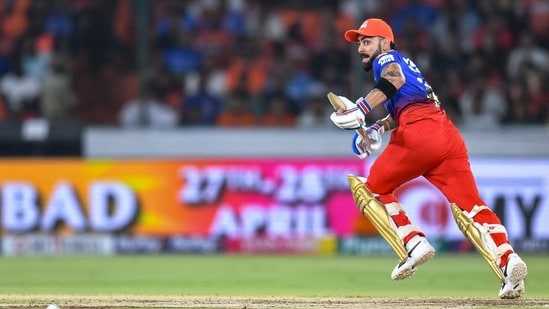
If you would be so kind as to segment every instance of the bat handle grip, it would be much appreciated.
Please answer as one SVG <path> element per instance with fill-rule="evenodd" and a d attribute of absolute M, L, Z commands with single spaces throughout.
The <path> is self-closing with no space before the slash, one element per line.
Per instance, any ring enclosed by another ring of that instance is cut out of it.
<path fill-rule="evenodd" d="M 356 130 L 361 136 L 365 141 L 366 143 L 370 143 L 368 142 L 370 141 L 367 133 L 365 129 L 363 128 L 358 128 L 360 129 L 356 129 Z"/>
<path fill-rule="evenodd" d="M 357 133 L 361 136 L 365 144 L 370 145 L 370 140 L 366 131 L 364 128 L 358 128 L 360 129 L 356 129 Z"/>

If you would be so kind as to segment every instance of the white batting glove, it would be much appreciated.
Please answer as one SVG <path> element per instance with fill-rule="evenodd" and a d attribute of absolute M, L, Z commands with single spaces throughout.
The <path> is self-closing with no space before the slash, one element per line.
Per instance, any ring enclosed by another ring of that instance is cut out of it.
<path fill-rule="evenodd" d="M 367 103 L 365 99 L 361 97 L 355 103 L 351 102 L 348 98 L 341 96 L 339 97 L 346 107 L 346 109 L 342 111 L 337 111 L 332 113 L 330 117 L 331 121 L 338 127 L 344 129 L 350 130 L 354 130 L 364 126 L 365 122 L 365 117 L 367 113 L 371 110 L 371 106 Z"/>
<path fill-rule="evenodd" d="M 372 153 L 380 149 L 382 145 L 382 136 L 384 132 L 384 127 L 381 121 L 376 121 L 374 124 L 366 129 L 366 132 L 369 138 L 370 142 L 369 147 L 368 145 L 368 150 Z"/>
<path fill-rule="evenodd" d="M 369 143 L 365 143 L 361 135 L 356 130 L 353 137 L 352 148 L 354 154 L 361 159 L 363 159 L 381 148 L 382 144 L 382 135 L 384 132 L 384 126 L 378 121 L 370 127 L 365 128 L 367 135 L 369 139 Z"/>
<path fill-rule="evenodd" d="M 356 131 L 355 132 L 352 141 L 352 149 L 354 154 L 361 159 L 365 158 L 371 154 L 372 153 L 368 151 L 366 144 L 365 146 L 364 140 L 360 134 Z"/>

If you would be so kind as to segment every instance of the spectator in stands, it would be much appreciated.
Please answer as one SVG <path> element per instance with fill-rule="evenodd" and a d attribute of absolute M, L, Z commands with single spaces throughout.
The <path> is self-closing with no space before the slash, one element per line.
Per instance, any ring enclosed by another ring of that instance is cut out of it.
<path fill-rule="evenodd" d="M 531 100 L 527 87 L 526 81 L 522 79 L 514 79 L 507 83 L 504 94 L 507 105 L 506 113 L 503 119 L 502 123 L 507 125 L 524 124 L 534 123 L 533 115 L 529 115 L 528 106 L 530 104 Z"/>
<path fill-rule="evenodd" d="M 172 109 L 176 110 L 180 110 L 182 102 L 185 100 L 186 94 L 180 79 L 178 79 L 175 75 L 171 74 L 165 66 L 160 61 L 155 64 L 158 66 L 151 65 L 152 76 L 154 84 L 158 86 L 160 90 L 163 95 L 162 100 L 168 104 Z"/>
<path fill-rule="evenodd" d="M 26 36 L 21 39 L 22 45 L 20 53 L 22 59 L 22 65 L 24 73 L 27 76 L 35 78 L 41 82 L 43 81 L 50 68 L 51 57 L 53 49 L 53 37 L 46 34 L 42 34 L 39 36 Z"/>
<path fill-rule="evenodd" d="M 464 53 L 460 46 L 460 36 L 454 32 L 450 32 L 442 45 L 438 46 L 434 46 L 431 50 L 431 57 L 432 67 L 435 67 L 439 69 L 431 73 L 427 72 L 428 75 L 434 74 L 436 75 L 431 77 L 434 85 L 439 81 L 443 81 L 442 76 L 437 78 L 437 74 L 443 75 L 446 70 L 454 70 L 461 73 L 465 71 L 467 64 L 467 58 L 468 54 Z"/>
<path fill-rule="evenodd" d="M 3 97 L 7 110 L 8 117 L 15 119 L 25 119 L 29 117 L 37 117 L 39 114 L 39 99 L 42 90 L 42 86 L 39 80 L 33 77 L 27 76 L 23 73 L 22 62 L 20 59 L 15 59 L 13 63 L 13 71 L 4 75 L 0 80 L 0 93 Z"/>
<path fill-rule="evenodd" d="M 107 2 L 99 1 L 90 3 L 80 11 L 75 23 L 75 30 L 74 39 L 76 43 L 77 52 L 86 60 L 88 74 L 94 75 L 99 74 L 104 67 L 108 64 L 108 57 L 112 50 L 116 46 L 116 41 L 111 26 L 111 15 L 105 13 L 110 12 Z"/>
<path fill-rule="evenodd" d="M 442 48 L 449 44 L 448 39 L 456 40 L 458 53 L 470 53 L 473 49 L 473 33 L 481 22 L 479 12 L 472 7 L 467 1 L 459 0 L 451 0 L 449 1 L 444 1 L 444 6 L 441 13 L 430 30 L 437 47 Z"/>
<path fill-rule="evenodd" d="M 322 84 L 318 83 L 311 87 L 309 98 L 304 106 L 304 110 L 298 117 L 297 122 L 297 126 L 301 128 L 336 128 L 330 120 L 330 115 L 333 111 L 333 109 L 327 101 L 326 96 L 328 91 Z"/>
<path fill-rule="evenodd" d="M 242 91 L 248 92 L 251 110 L 257 115 L 264 113 L 264 106 L 258 101 L 265 91 L 268 74 L 270 74 L 273 63 L 270 58 L 270 46 L 263 53 L 260 49 L 257 41 L 250 39 L 240 40 L 240 46 L 235 55 L 229 62 L 225 70 L 226 86 L 227 93 Z"/>
<path fill-rule="evenodd" d="M 194 42 L 196 35 L 194 32 L 176 29 L 174 34 L 175 38 L 175 43 L 173 46 L 163 49 L 163 58 L 166 65 L 171 71 L 174 74 L 182 76 L 200 68 L 203 58 L 203 54 L 199 49 L 195 47 Z"/>
<path fill-rule="evenodd" d="M 184 76 L 183 81 L 184 90 L 186 94 L 191 95 L 195 94 L 200 91 L 206 92 L 217 97 L 221 97 L 228 93 L 227 84 L 229 81 L 223 66 L 222 59 L 222 55 L 213 53 L 209 53 L 204 56 L 203 61 L 199 69 L 190 72 Z"/>
<path fill-rule="evenodd" d="M 144 93 L 142 98 L 137 98 L 126 103 L 123 107 L 119 115 L 119 124 L 123 127 L 146 127 L 162 129 L 173 128 L 177 126 L 179 121 L 177 112 L 173 109 L 165 102 L 159 99 L 163 96 L 156 84 L 149 83 Z"/>
<path fill-rule="evenodd" d="M 547 0 L 525 0 L 521 1 L 517 1 L 524 6 L 525 16 L 528 23 L 529 28 L 545 48 L 549 48 L 549 31 L 546 29 L 549 29 L 549 10 L 548 8 L 549 4 Z"/>
<path fill-rule="evenodd" d="M 217 126 L 232 127 L 248 127 L 256 125 L 257 123 L 255 115 L 251 111 L 249 104 L 249 99 L 250 97 L 248 93 L 242 90 L 232 92 L 226 102 L 226 106 L 219 116 L 216 122 Z"/>
<path fill-rule="evenodd" d="M 71 15 L 73 12 L 71 1 L 67 0 L 61 1 L 55 1 L 47 6 L 47 10 L 45 13 L 43 26 L 45 32 L 51 34 L 57 39 L 62 38 L 64 39 L 69 38 L 74 35 L 74 25 Z"/>
<path fill-rule="evenodd" d="M 473 130 L 490 129 L 494 129 L 498 128 L 506 112 L 506 106 L 503 95 L 499 89 L 494 87 L 490 87 L 488 83 L 485 75 L 479 73 L 474 76 L 469 86 L 467 87 L 459 100 L 459 104 L 461 112 L 461 127 Z"/>
<path fill-rule="evenodd" d="M 183 32 L 192 32 L 196 30 L 197 24 L 197 10 L 192 8 L 191 7 L 191 3 L 187 1 L 156 1 L 153 6 L 154 10 L 152 24 L 152 35 L 153 45 L 155 49 L 162 51 L 175 48 L 177 44 L 178 33 Z"/>
<path fill-rule="evenodd" d="M 425 30 L 430 29 L 434 24 L 437 20 L 440 12 L 436 10 L 432 7 L 423 3 L 422 1 L 418 0 L 407 0 L 404 6 L 397 7 L 395 11 L 394 16 L 390 23 L 393 29 L 395 36 L 399 36 L 403 34 L 406 29 L 406 24 L 409 20 L 410 17 L 416 20 L 418 24 L 420 29 Z"/>
<path fill-rule="evenodd" d="M 471 53 L 470 58 L 474 58 L 478 57 L 479 61 L 481 61 L 484 69 L 489 74 L 489 78 L 494 82 L 501 83 L 504 77 L 505 71 L 505 65 L 507 57 L 506 50 L 497 44 L 495 34 L 490 32 L 483 35 L 479 43 L 480 45 Z"/>
<path fill-rule="evenodd" d="M 400 35 L 396 36 L 396 41 L 399 42 L 399 49 L 405 54 L 409 57 L 417 60 L 413 61 L 420 67 L 425 67 L 419 62 L 426 62 L 420 59 L 424 58 L 420 53 L 432 45 L 432 39 L 428 29 L 422 28 L 416 17 L 408 16 L 405 22 L 405 28 Z M 419 54 L 410 54 L 413 52 L 417 52 Z M 418 55 L 421 58 L 417 58 Z"/>
<path fill-rule="evenodd" d="M 277 95 L 273 96 L 267 104 L 267 109 L 266 113 L 262 116 L 259 125 L 267 127 L 294 127 L 296 124 L 296 118 L 295 114 L 292 110 L 290 101 L 283 92 Z"/>
<path fill-rule="evenodd" d="M 533 123 L 547 124 L 544 87 L 535 86 L 545 81 L 549 63 L 548 57 L 549 43 L 547 0 L 502 1 L 426 0 L 349 0 L 306 2 L 233 0 L 207 1 L 150 1 L 151 26 L 149 54 L 161 60 L 165 70 L 156 71 L 153 64 L 147 66 L 148 78 L 164 80 L 166 96 L 160 102 L 167 102 L 178 111 L 181 100 L 196 91 L 203 64 L 209 66 L 210 58 L 215 58 L 214 71 L 208 79 L 208 93 L 222 97 L 245 91 L 251 110 L 256 118 L 266 113 L 270 99 L 282 89 L 291 100 L 293 115 L 299 119 L 309 99 L 306 89 L 312 84 L 322 82 L 330 90 L 343 95 L 358 95 L 355 84 L 349 81 L 352 75 L 348 45 L 330 40 L 366 14 L 383 15 L 392 20 L 396 36 L 403 37 L 399 49 L 423 64 L 424 74 L 431 77 L 433 87 L 446 106 L 451 106 L 455 119 L 459 119 L 461 92 L 450 88 L 464 89 L 473 74 L 469 67 L 481 65 L 486 70 L 489 87 L 502 93 L 506 84 L 520 75 L 527 83 L 529 101 L 527 110 L 541 115 Z M 15 62 L 23 62 L 23 75 L 45 76 L 45 59 L 53 44 L 63 44 L 63 51 L 71 56 L 70 74 L 74 77 L 73 89 L 78 99 L 72 115 L 90 124 L 117 124 L 121 104 L 137 96 L 138 76 L 135 45 L 139 40 L 134 33 L 139 17 L 132 12 L 135 7 L 130 0 L 110 1 L 18 1 L 0 1 L 0 77 L 13 82 L 12 67 Z M 19 79 L 17 88 L 4 89 L 6 108 L 18 117 L 26 117 L 39 112 L 37 102 L 16 112 L 22 105 L 12 100 L 21 84 Z M 530 75 L 530 69 L 522 70 L 526 60 L 540 70 L 541 76 Z M 122 73 L 115 63 L 123 61 L 129 66 Z M 27 51 L 23 54 L 17 42 L 27 42 Z M 253 118 L 243 121 L 257 125 Z M 521 44 L 514 46 L 519 37 Z"/>
<path fill-rule="evenodd" d="M 286 31 L 284 23 L 279 13 L 280 5 L 277 1 L 252 1 L 254 2 L 247 3 L 246 30 L 247 35 L 253 36 L 259 32 L 267 41 L 276 42 L 281 42 L 285 39 Z"/>
<path fill-rule="evenodd" d="M 204 52 L 221 52 L 226 51 L 227 46 L 231 46 L 231 42 L 237 41 L 240 36 L 244 31 L 245 27 L 245 21 L 240 11 L 232 7 L 228 4 L 228 0 L 219 0 L 215 4 L 202 1 L 202 5 L 197 23 L 197 27 L 196 31 L 197 35 L 193 44 Z"/>
<path fill-rule="evenodd" d="M 506 56 L 514 45 L 515 43 L 515 39 L 512 31 L 507 24 L 504 16 L 493 12 L 491 12 L 486 17 L 486 21 L 482 23 L 474 30 L 472 40 L 473 38 L 473 49 L 479 50 L 485 48 L 486 42 L 486 38 L 490 39 L 492 44 L 500 51 L 500 53 Z"/>
<path fill-rule="evenodd" d="M 1 27 L 3 38 L 4 39 L 11 43 L 19 38 L 24 34 L 27 29 L 28 25 L 28 20 L 27 15 L 29 6 L 32 1 L 26 0 L 21 1 L 14 1 L 13 6 L 6 8 L 6 15 L 2 16 Z"/>
<path fill-rule="evenodd" d="M 207 88 L 208 80 L 208 73 L 204 72 L 199 76 L 198 85 L 198 89 L 192 94 L 188 95 L 187 99 L 183 101 L 180 110 L 181 125 L 213 125 L 215 124 L 223 106 L 223 102 L 221 97 L 209 92 Z"/>
<path fill-rule="evenodd" d="M 50 62 L 51 69 L 48 72 L 43 82 L 43 89 L 40 102 L 41 102 L 41 106 L 42 116 L 49 120 L 69 120 L 72 115 L 72 110 L 76 103 L 76 97 L 72 87 L 72 77 L 70 73 L 68 59 L 66 55 L 57 53 L 53 55 Z"/>
<path fill-rule="evenodd" d="M 547 86 L 549 84 L 548 75 L 543 73 L 536 67 L 530 67 L 527 71 L 526 77 L 529 96 L 532 98 L 528 106 L 528 112 L 533 118 L 533 122 L 536 124 L 549 124 L 549 90 Z"/>
<path fill-rule="evenodd" d="M 508 78 L 513 79 L 518 78 L 528 64 L 541 70 L 549 74 L 549 52 L 535 43 L 535 39 L 530 31 L 526 30 L 520 33 L 519 44 L 511 50 L 507 63 L 506 72 Z"/>
<path fill-rule="evenodd" d="M 325 48 L 314 53 L 309 64 L 312 76 L 314 76 L 317 83 L 324 83 L 328 82 L 333 87 L 338 87 L 329 89 L 335 93 L 344 93 L 348 91 L 339 88 L 344 84 L 348 84 L 345 80 L 345 76 L 349 73 L 351 65 L 351 59 L 348 55 L 348 46 L 344 46 L 347 48 L 341 48 L 331 42 Z M 349 26 L 345 29 L 351 29 L 354 25 L 354 23 Z M 335 33 L 333 37 L 338 37 Z M 336 84 L 342 84 L 340 85 L 334 85 Z"/>
<path fill-rule="evenodd" d="M 436 90 L 437 95 L 442 103 L 442 106 L 449 116 L 456 124 L 461 125 L 461 110 L 459 102 L 459 99 L 462 95 L 464 91 L 466 86 L 463 80 L 462 74 L 458 70 L 453 69 L 444 71 L 441 80 L 437 84 Z"/>
<path fill-rule="evenodd" d="M 285 85 L 285 95 L 291 100 L 293 113 L 299 114 L 303 109 L 303 104 L 308 100 L 309 96 L 308 89 L 314 84 L 315 80 L 311 74 L 308 65 L 309 59 L 303 58 L 295 58 L 291 63 L 288 79 Z"/>

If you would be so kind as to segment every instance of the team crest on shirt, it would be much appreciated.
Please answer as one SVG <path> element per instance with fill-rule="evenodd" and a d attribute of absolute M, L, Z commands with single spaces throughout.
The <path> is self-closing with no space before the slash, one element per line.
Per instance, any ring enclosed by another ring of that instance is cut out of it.
<path fill-rule="evenodd" d="M 388 62 L 395 61 L 395 59 L 393 55 L 391 54 L 386 54 L 382 56 L 377 60 L 377 61 L 380 66 Z"/>

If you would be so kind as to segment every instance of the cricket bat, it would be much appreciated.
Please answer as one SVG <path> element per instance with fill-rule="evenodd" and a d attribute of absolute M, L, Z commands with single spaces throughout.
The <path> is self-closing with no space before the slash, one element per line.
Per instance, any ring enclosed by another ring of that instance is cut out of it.
<path fill-rule="evenodd" d="M 346 109 L 346 106 L 344 102 L 342 102 L 340 98 L 332 92 L 327 93 L 327 97 L 332 106 L 335 111 L 342 111 Z M 365 144 L 368 146 L 370 145 L 370 140 L 364 128 L 360 128 L 355 130 L 360 134 L 363 139 Z"/>

